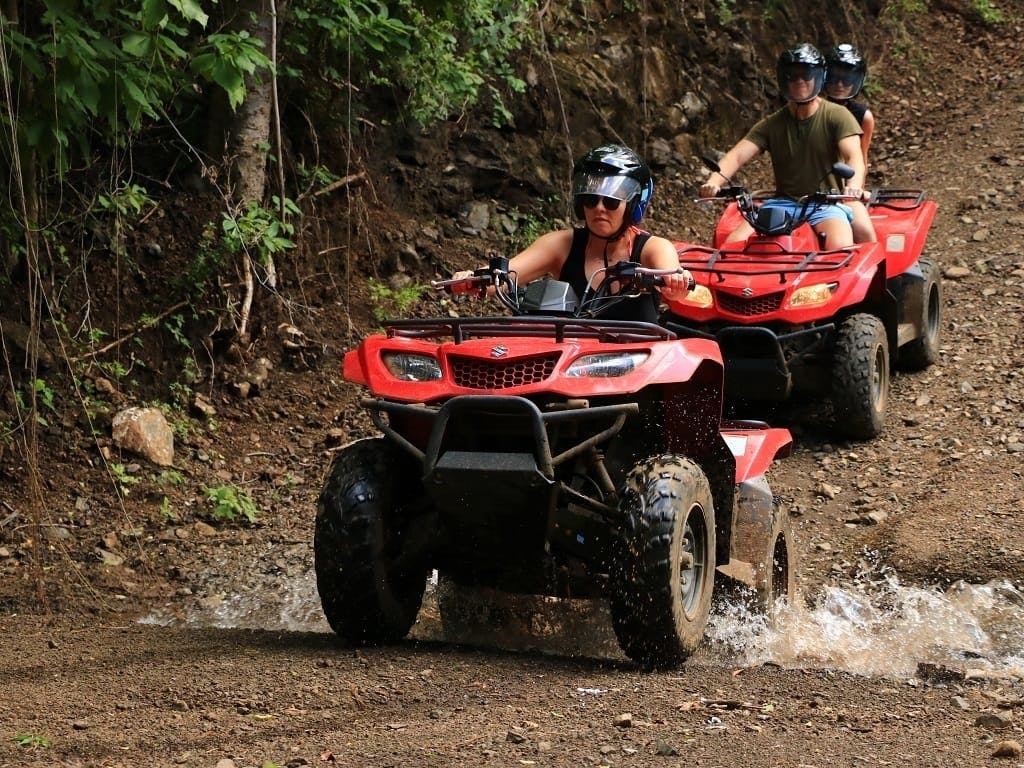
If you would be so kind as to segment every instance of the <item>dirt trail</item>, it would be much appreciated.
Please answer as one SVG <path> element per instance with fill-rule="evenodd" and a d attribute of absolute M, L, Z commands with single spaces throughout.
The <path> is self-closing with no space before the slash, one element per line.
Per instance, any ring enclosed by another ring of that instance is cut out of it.
<path fill-rule="evenodd" d="M 626 662 L 458 647 L 416 640 L 389 649 L 341 649 L 328 632 L 239 630 L 138 624 L 136 607 L 202 622 L 227 594 L 249 594 L 277 615 L 309 571 L 313 502 L 328 453 L 322 446 L 339 390 L 321 375 L 310 375 L 262 406 L 290 430 L 296 482 L 283 486 L 275 521 L 235 535 L 139 542 L 158 554 L 156 599 L 132 585 L 147 575 L 121 571 L 124 612 L 44 618 L 10 611 L 0 618 L 0 766 L 188 766 L 335 765 L 352 766 L 539 765 L 872 766 L 1019 766 L 1024 683 L 1010 664 L 997 675 L 966 675 L 977 661 L 967 653 L 961 665 L 922 666 L 913 673 L 871 677 L 831 671 L 818 659 L 804 669 L 740 665 L 734 658 L 705 655 L 670 673 L 642 674 Z M 906 92 L 884 91 L 872 101 L 879 125 L 873 172 L 876 182 L 925 188 L 940 204 L 928 249 L 946 273 L 942 361 L 928 372 L 896 376 L 885 434 L 869 444 L 833 444 L 801 413 L 781 414 L 796 436 L 796 453 L 773 470 L 771 484 L 795 519 L 802 591 L 813 604 L 827 587 L 848 589 L 862 566 L 873 563 L 876 582 L 891 568 L 903 585 L 943 588 L 958 580 L 1021 584 L 1024 547 L 1024 261 L 1024 92 L 1018 29 L 966 30 L 937 13 L 922 35 L 949 41 L 928 68 L 928 81 L 890 61 L 887 82 L 913 83 Z M 10 557 L 5 566 L 6 592 L 29 592 L 30 575 Z M 1010 600 L 1002 617 L 1011 636 L 1024 624 L 1024 608 Z M 227 424 L 221 439 L 253 432 L 253 423 Z M 316 601 L 307 591 L 299 608 Z"/>

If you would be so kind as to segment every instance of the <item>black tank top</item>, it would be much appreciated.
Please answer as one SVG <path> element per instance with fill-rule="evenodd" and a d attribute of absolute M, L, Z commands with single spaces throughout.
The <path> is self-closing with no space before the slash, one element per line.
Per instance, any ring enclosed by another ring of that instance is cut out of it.
<path fill-rule="evenodd" d="M 858 124 L 862 125 L 865 115 L 869 108 L 866 103 L 865 103 L 852 100 L 845 102 L 845 105 L 857 120 Z"/>
<path fill-rule="evenodd" d="M 569 254 L 562 268 L 559 279 L 568 282 L 581 300 L 587 287 L 588 282 L 585 273 L 586 248 L 589 238 L 589 231 L 584 227 L 574 228 L 573 239 Z M 628 320 L 656 323 L 658 319 L 658 294 L 653 292 L 635 298 L 623 300 L 610 305 L 597 314 L 603 319 Z M 649 232 L 639 231 L 635 238 L 629 260 L 640 265 L 642 249 L 651 236 Z"/>

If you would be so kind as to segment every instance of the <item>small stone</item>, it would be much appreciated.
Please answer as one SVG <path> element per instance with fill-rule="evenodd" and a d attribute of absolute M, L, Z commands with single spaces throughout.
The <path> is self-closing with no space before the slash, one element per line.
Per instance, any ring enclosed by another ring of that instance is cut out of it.
<path fill-rule="evenodd" d="M 992 754 L 993 757 L 1012 758 L 1020 757 L 1022 753 L 1022 747 L 1020 743 L 1015 740 L 1004 740 L 998 744 Z"/>
<path fill-rule="evenodd" d="M 961 710 L 965 711 L 970 709 L 970 704 L 964 697 L 960 696 L 953 696 L 951 699 L 951 703 L 956 707 Z"/>
<path fill-rule="evenodd" d="M 613 719 L 613 726 L 621 728 L 628 728 L 633 726 L 633 717 L 631 713 L 622 713 L 617 715 Z"/>
<path fill-rule="evenodd" d="M 959 266 L 951 266 L 944 271 L 943 275 L 947 278 L 957 280 L 967 277 L 971 274 L 971 270 L 965 267 Z"/>
<path fill-rule="evenodd" d="M 989 730 L 999 730 L 1009 728 L 1012 724 L 1012 714 L 1005 712 L 998 712 L 994 713 L 983 713 L 976 718 L 974 725 Z"/>
<path fill-rule="evenodd" d="M 667 742 L 661 739 L 656 740 L 655 753 L 660 756 L 676 756 L 679 754 L 677 749 Z"/>
<path fill-rule="evenodd" d="M 515 729 L 510 729 L 506 735 L 506 741 L 516 744 L 520 744 L 526 742 L 526 736 Z"/>

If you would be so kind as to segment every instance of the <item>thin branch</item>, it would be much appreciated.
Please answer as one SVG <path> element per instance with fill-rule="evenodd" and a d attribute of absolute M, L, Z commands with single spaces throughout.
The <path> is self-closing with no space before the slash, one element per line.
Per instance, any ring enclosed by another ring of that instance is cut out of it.
<path fill-rule="evenodd" d="M 159 315 L 140 324 L 123 336 L 96 350 L 92 350 L 86 354 L 70 359 L 70 362 L 79 362 L 88 358 L 100 355 L 120 345 L 134 337 L 143 331 L 155 325 L 168 316 L 179 309 L 188 305 L 189 301 L 182 301 L 166 310 Z"/>
<path fill-rule="evenodd" d="M 365 171 L 348 175 L 331 183 L 312 194 L 315 198 L 334 191 L 340 188 L 349 186 L 357 182 L 365 181 L 367 177 L 366 172 Z"/>

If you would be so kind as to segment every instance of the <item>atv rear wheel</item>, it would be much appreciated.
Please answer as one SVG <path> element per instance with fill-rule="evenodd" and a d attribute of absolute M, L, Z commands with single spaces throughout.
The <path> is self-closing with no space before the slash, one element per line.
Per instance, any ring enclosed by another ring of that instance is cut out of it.
<path fill-rule="evenodd" d="M 690 460 L 674 455 L 662 455 L 638 464 L 628 475 L 620 508 L 624 516 L 617 556 L 612 569 L 611 609 L 614 631 L 625 654 L 647 668 L 666 668 L 679 665 L 696 650 L 703 638 L 711 606 L 716 564 L 715 517 L 708 479 L 699 466 Z"/>
<path fill-rule="evenodd" d="M 901 368 L 910 371 L 923 370 L 938 361 L 941 330 L 941 281 L 937 265 L 930 258 L 922 256 L 918 262 L 923 278 L 921 316 L 920 320 L 921 336 L 909 342 L 898 351 L 898 361 Z"/>
<path fill-rule="evenodd" d="M 314 537 L 314 555 L 317 586 L 325 616 L 335 633 L 355 645 L 378 645 L 402 639 L 412 627 L 420 607 L 429 571 L 423 555 L 410 551 L 410 503 L 416 498 L 419 485 L 413 460 L 393 444 L 379 437 L 356 442 L 342 450 L 331 466 L 327 480 L 319 498 Z"/>
<path fill-rule="evenodd" d="M 742 581 L 748 588 L 750 608 L 758 612 L 770 613 L 777 603 L 784 600 L 792 604 L 796 598 L 796 577 L 793 558 L 795 551 L 788 514 L 773 501 L 771 517 L 757 524 L 751 521 L 736 525 L 732 542 L 732 557 L 750 565 L 751 573 Z"/>
<path fill-rule="evenodd" d="M 865 440 L 877 437 L 884 425 L 890 382 L 889 349 L 886 331 L 880 319 L 871 314 L 855 314 L 843 321 L 838 328 L 834 351 L 832 390 L 835 425 L 838 431 L 853 439 Z"/>

